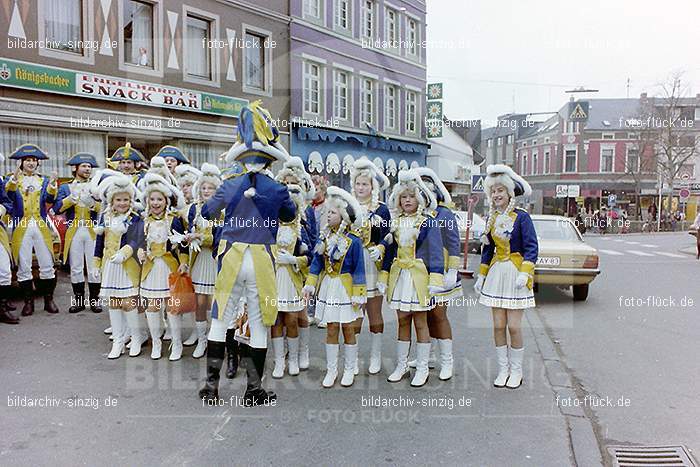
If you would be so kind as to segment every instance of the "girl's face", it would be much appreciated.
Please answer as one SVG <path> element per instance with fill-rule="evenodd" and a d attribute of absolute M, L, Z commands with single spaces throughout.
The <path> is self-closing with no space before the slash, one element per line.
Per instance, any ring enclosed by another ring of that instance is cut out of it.
<path fill-rule="evenodd" d="M 38 166 L 38 159 L 34 157 L 28 157 L 23 159 L 22 166 L 22 170 L 28 174 L 33 174 L 36 170 Z"/>
<path fill-rule="evenodd" d="M 130 194 L 126 193 L 117 193 L 113 196 L 112 203 L 112 210 L 117 213 L 122 214 L 126 213 L 130 208 L 131 202 L 131 198 Z"/>
<path fill-rule="evenodd" d="M 418 207 L 418 202 L 415 191 L 411 190 L 404 190 L 400 195 L 399 201 L 400 207 L 404 213 L 408 214 L 412 214 L 416 212 Z"/>
<path fill-rule="evenodd" d="M 341 216 L 339 210 L 335 207 L 331 207 L 328 211 L 328 223 L 329 227 L 334 228 L 339 226 L 341 222 Z"/>
<path fill-rule="evenodd" d="M 135 162 L 131 160 L 121 160 L 119 161 L 118 170 L 121 172 L 126 174 L 130 174 L 134 172 L 135 170 Z"/>
<path fill-rule="evenodd" d="M 91 176 L 92 166 L 88 163 L 83 163 L 79 165 L 78 165 L 76 169 L 76 176 L 79 178 L 83 179 L 87 179 Z"/>
<path fill-rule="evenodd" d="M 161 192 L 154 191 L 149 194 L 148 201 L 149 213 L 156 215 L 162 214 L 164 212 L 166 205 L 166 198 Z"/>
<path fill-rule="evenodd" d="M 296 177 L 290 175 L 286 175 L 282 180 L 282 184 L 287 185 L 293 184 L 300 185 L 299 181 L 296 178 Z"/>
<path fill-rule="evenodd" d="M 193 198 L 192 191 L 192 184 L 190 183 L 183 183 L 181 186 L 182 191 L 185 198 L 186 202 L 191 202 Z"/>
<path fill-rule="evenodd" d="M 175 175 L 175 168 L 176 168 L 178 164 L 178 160 L 173 157 L 164 157 L 166 165 L 171 173 Z"/>
<path fill-rule="evenodd" d="M 213 195 L 215 193 L 216 189 L 214 185 L 210 183 L 202 183 L 202 184 L 200 188 L 200 193 L 201 199 L 205 201 L 210 199 Z"/>
<path fill-rule="evenodd" d="M 500 210 L 504 209 L 509 204 L 510 198 L 507 190 L 505 186 L 498 184 L 491 189 L 491 196 L 493 201 L 496 208 Z"/>
<path fill-rule="evenodd" d="M 372 185 L 371 181 L 365 176 L 358 176 L 355 181 L 354 187 L 355 193 L 359 201 L 365 201 L 371 197 L 372 191 Z"/>

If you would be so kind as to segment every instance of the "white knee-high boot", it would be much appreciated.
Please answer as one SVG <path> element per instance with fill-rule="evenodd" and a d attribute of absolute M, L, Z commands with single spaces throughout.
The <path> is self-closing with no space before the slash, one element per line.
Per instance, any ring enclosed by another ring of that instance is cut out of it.
<path fill-rule="evenodd" d="M 512 389 L 518 388 L 522 383 L 523 377 L 522 365 L 524 354 L 524 348 L 515 349 L 511 347 L 510 350 L 510 375 L 508 378 L 506 385 L 507 388 Z"/>
<path fill-rule="evenodd" d="M 327 371 L 322 383 L 323 387 L 328 388 L 332 387 L 335 383 L 338 373 L 338 360 L 339 344 L 326 344 L 326 349 Z"/>
<path fill-rule="evenodd" d="M 151 359 L 158 359 L 161 357 L 162 345 L 161 337 L 162 329 L 161 324 L 162 326 L 161 311 L 153 312 L 146 311 L 146 316 L 152 341 L 152 346 Z"/>
<path fill-rule="evenodd" d="M 168 312 L 168 320 L 170 325 L 172 338 L 171 345 L 171 352 L 169 358 L 170 361 L 174 361 L 179 360 L 182 356 L 183 347 L 182 340 L 182 315 L 174 315 Z"/>
<path fill-rule="evenodd" d="M 309 368 L 309 328 L 299 327 L 299 370 L 305 370 Z"/>
<path fill-rule="evenodd" d="M 445 380 L 449 380 L 453 375 L 453 364 L 452 341 L 451 339 L 438 339 L 438 342 L 440 350 L 440 368 L 439 379 L 444 381 Z"/>
<path fill-rule="evenodd" d="M 354 382 L 355 370 L 357 364 L 358 344 L 344 344 L 344 369 L 343 374 L 341 380 L 341 386 L 346 387 L 352 386 Z"/>
<path fill-rule="evenodd" d="M 285 364 L 284 337 L 276 337 L 271 339 L 273 348 L 274 356 L 274 366 L 272 374 L 272 377 L 278 379 L 284 377 Z"/>
<path fill-rule="evenodd" d="M 374 333 L 370 332 L 371 339 L 370 362 L 368 370 L 369 374 L 375 375 L 381 371 L 381 367 L 382 341 L 383 333 Z"/>
<path fill-rule="evenodd" d="M 422 343 L 418 342 L 416 345 L 416 354 L 417 358 L 416 371 L 410 385 L 416 387 L 421 387 L 426 383 L 429 375 L 429 368 L 428 364 L 431 345 L 430 343 Z"/>
<path fill-rule="evenodd" d="M 498 374 L 496 378 L 493 383 L 494 387 L 500 388 L 504 387 L 509 376 L 509 370 L 508 347 L 507 345 L 506 345 L 496 347 L 497 359 L 499 370 Z"/>
<path fill-rule="evenodd" d="M 299 374 L 300 370 L 299 361 L 299 344 L 300 340 L 299 337 L 293 338 L 289 337 L 287 338 L 288 348 L 288 371 L 289 375 L 295 376 Z"/>
<path fill-rule="evenodd" d="M 390 382 L 397 382 L 401 380 L 405 375 L 409 373 L 408 362 L 408 356 L 410 348 L 410 341 L 397 341 L 397 364 L 395 369 L 392 373 L 387 379 Z"/>
<path fill-rule="evenodd" d="M 129 356 L 134 357 L 140 355 L 143 343 L 147 341 L 148 337 L 142 325 L 142 317 L 136 308 L 125 313 L 126 321 L 131 331 L 132 336 L 129 351 Z"/>
<path fill-rule="evenodd" d="M 195 321 L 195 329 L 197 333 L 197 345 L 194 350 L 192 354 L 192 358 L 200 358 L 204 356 L 206 351 L 208 342 L 207 337 L 207 321 Z"/>
<path fill-rule="evenodd" d="M 187 323 L 192 328 L 189 336 L 183 343 L 184 346 L 191 346 L 199 342 L 199 336 L 197 325 L 194 317 L 194 313 L 186 313 L 183 315 L 183 329 Z M 190 318 L 184 318 L 186 316 L 190 316 Z"/>
<path fill-rule="evenodd" d="M 431 338 L 431 346 L 429 356 L 428 365 L 430 369 L 435 368 L 437 361 L 436 355 L 435 353 L 435 349 L 438 345 L 438 339 L 434 338 Z M 416 368 L 417 364 L 417 359 L 408 362 L 409 368 Z"/>
<path fill-rule="evenodd" d="M 108 355 L 107 359 L 118 359 L 124 351 L 124 339 L 123 335 L 125 324 L 124 312 L 120 309 L 110 309 L 109 314 L 113 338 L 112 347 Z"/>

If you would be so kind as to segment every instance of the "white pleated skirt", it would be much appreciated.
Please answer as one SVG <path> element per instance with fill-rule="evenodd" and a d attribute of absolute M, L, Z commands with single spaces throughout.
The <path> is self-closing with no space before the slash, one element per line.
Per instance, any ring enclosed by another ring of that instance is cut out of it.
<path fill-rule="evenodd" d="M 392 296 L 389 303 L 390 308 L 402 312 L 411 312 L 426 311 L 432 308 L 430 304 L 425 307 L 420 305 L 410 271 L 407 269 L 402 269 L 400 273 L 395 287 L 394 287 Z"/>
<path fill-rule="evenodd" d="M 367 248 L 363 248 L 363 254 L 365 270 L 366 285 L 367 291 L 367 298 L 371 298 L 379 295 L 377 284 L 379 272 L 377 268 L 375 263 L 371 259 Z"/>
<path fill-rule="evenodd" d="M 458 280 L 456 285 L 454 288 L 446 290 L 437 294 L 432 297 L 434 303 L 439 304 L 448 304 L 452 301 L 458 298 L 463 296 L 463 290 L 461 280 Z"/>
<path fill-rule="evenodd" d="M 140 288 L 140 295 L 145 298 L 155 299 L 162 298 L 168 298 L 170 294 L 168 281 L 168 277 L 171 271 L 164 259 L 160 257 L 158 257 L 153 260 L 153 266 L 149 272 L 147 277 L 143 279 Z"/>
<path fill-rule="evenodd" d="M 331 323 L 348 323 L 352 322 L 358 318 L 362 317 L 362 311 L 360 307 L 353 307 L 353 306 L 340 277 L 324 276 L 319 288 L 316 300 L 316 312 L 315 316 L 324 324 Z"/>
<path fill-rule="evenodd" d="M 520 289 L 516 288 L 515 283 L 519 272 L 515 265 L 510 261 L 495 262 L 489 270 L 484 283 L 479 300 L 481 304 L 491 307 L 509 309 L 523 309 L 535 307 L 534 292 L 527 287 Z"/>
<path fill-rule="evenodd" d="M 203 247 L 196 257 L 192 267 L 191 276 L 195 293 L 205 295 L 213 295 L 214 291 L 217 272 L 217 266 L 216 261 L 212 256 L 212 250 L 207 247 Z"/>
<path fill-rule="evenodd" d="M 135 287 L 129 277 L 123 264 L 118 264 L 110 262 L 107 258 L 103 259 L 107 261 L 104 266 L 102 273 L 102 277 L 100 293 L 100 297 L 105 298 L 114 297 L 118 298 L 133 297 L 139 294 L 138 286 Z"/>
<path fill-rule="evenodd" d="M 299 295 L 293 282 L 291 276 L 287 267 L 282 265 L 278 265 L 276 275 L 277 297 L 277 304 L 278 312 L 296 312 L 304 310 L 304 303 L 303 298 Z"/>

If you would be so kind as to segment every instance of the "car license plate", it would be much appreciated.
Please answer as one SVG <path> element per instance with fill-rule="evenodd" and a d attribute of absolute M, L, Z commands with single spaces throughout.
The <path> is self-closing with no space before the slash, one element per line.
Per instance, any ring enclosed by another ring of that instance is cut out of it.
<path fill-rule="evenodd" d="M 560 263 L 560 257 L 538 257 L 537 261 L 537 265 L 546 266 L 558 266 Z"/>

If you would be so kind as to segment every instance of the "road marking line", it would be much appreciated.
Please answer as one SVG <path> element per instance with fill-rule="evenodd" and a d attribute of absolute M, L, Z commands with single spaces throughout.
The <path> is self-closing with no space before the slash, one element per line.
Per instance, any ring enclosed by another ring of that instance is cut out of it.
<path fill-rule="evenodd" d="M 647 244 L 642 244 L 639 246 L 650 248 L 655 248 L 659 247 L 657 245 Z"/>
<path fill-rule="evenodd" d="M 624 240 L 620 239 L 615 239 L 612 241 L 619 242 L 624 242 Z"/>
<path fill-rule="evenodd" d="M 645 256 L 649 257 L 654 256 L 653 254 L 635 250 L 625 250 L 629 253 L 639 256 Z"/>
<path fill-rule="evenodd" d="M 656 254 L 670 257 L 677 258 L 687 258 L 688 256 L 673 253 L 663 252 L 656 252 Z"/>
<path fill-rule="evenodd" d="M 608 250 L 604 249 L 598 249 L 599 252 L 604 253 L 610 255 L 623 255 L 625 254 L 617 251 Z"/>
<path fill-rule="evenodd" d="M 631 241 L 625 241 L 626 244 L 635 245 L 639 245 L 640 243 L 641 242 Z"/>

